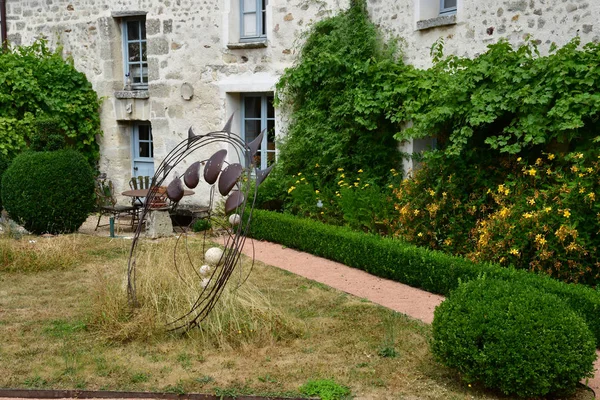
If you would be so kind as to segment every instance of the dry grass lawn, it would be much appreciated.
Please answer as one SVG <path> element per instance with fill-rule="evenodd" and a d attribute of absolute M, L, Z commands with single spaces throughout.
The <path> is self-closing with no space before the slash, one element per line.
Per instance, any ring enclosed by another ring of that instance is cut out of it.
<path fill-rule="evenodd" d="M 454 373 L 436 363 L 428 350 L 429 326 L 365 301 L 269 266 L 256 264 L 247 284 L 229 296 L 205 329 L 183 334 L 166 334 L 164 327 L 166 308 L 161 290 L 172 290 L 155 276 L 161 272 L 140 269 L 140 295 L 144 306 L 132 316 L 127 307 L 123 284 L 130 241 L 79 235 L 68 235 L 51 238 L 27 237 L 20 240 L 0 238 L 0 387 L 189 392 L 224 394 L 271 394 L 297 396 L 299 386 L 311 379 L 330 378 L 350 388 L 356 399 L 491 399 L 504 397 L 461 384 Z M 170 240 L 146 245 L 142 253 L 167 276 L 170 272 L 169 251 L 173 245 Z M 200 247 L 199 239 L 192 239 L 190 246 Z M 231 307 L 243 310 L 233 316 Z"/>

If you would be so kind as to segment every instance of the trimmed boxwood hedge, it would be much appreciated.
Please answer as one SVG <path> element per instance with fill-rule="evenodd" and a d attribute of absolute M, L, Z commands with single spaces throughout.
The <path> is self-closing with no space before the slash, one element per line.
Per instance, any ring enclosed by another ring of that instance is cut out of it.
<path fill-rule="evenodd" d="M 517 280 L 561 297 L 576 312 L 583 317 L 596 339 L 596 346 L 600 347 L 600 293 L 589 287 L 561 282 L 546 276 L 487 263 L 475 263 L 462 258 L 408 244 L 398 240 L 350 230 L 346 228 L 327 225 L 317 221 L 296 217 L 291 215 L 261 210 L 254 210 L 249 234 L 252 238 L 274 242 L 361 269 L 371 274 L 423 289 L 429 292 L 447 295 L 462 282 L 468 281 L 483 275 L 492 278 L 510 281 Z"/>

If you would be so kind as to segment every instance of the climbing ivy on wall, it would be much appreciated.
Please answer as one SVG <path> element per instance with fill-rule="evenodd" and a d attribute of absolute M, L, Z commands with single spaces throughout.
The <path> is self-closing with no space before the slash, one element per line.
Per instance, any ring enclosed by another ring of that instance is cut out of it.
<path fill-rule="evenodd" d="M 280 154 L 280 161 L 286 173 L 290 175 L 320 165 L 324 175 L 334 178 L 337 170 L 341 168 L 352 171 L 367 168 L 377 176 L 383 177 L 392 168 L 397 168 L 399 162 L 398 143 L 393 136 L 398 130 L 398 126 L 387 117 L 382 100 L 382 85 L 390 81 L 388 75 L 397 76 L 405 66 L 397 60 L 399 55 L 395 44 L 384 44 L 377 29 L 369 20 L 365 0 L 353 0 L 349 9 L 336 16 L 317 22 L 309 32 L 296 64 L 291 68 L 287 69 L 277 86 L 278 103 L 291 111 L 291 120 L 288 128 L 287 137 Z"/>
<path fill-rule="evenodd" d="M 85 155 L 91 163 L 99 158 L 99 147 L 95 137 L 101 134 L 99 112 L 99 99 L 85 75 L 75 69 L 71 60 L 63 60 L 60 48 L 55 51 L 49 50 L 45 41 L 40 40 L 29 46 L 24 46 L 11 49 L 7 52 L 0 54 L 0 157 L 10 157 L 25 148 L 37 131 L 36 121 L 45 120 L 56 120 L 57 130 L 64 134 L 66 146 L 76 149 Z"/>
<path fill-rule="evenodd" d="M 441 56 L 442 46 L 440 42 L 434 45 L 434 59 L 438 61 L 433 67 L 420 73 L 413 85 L 418 88 L 406 102 L 395 106 L 392 119 L 396 121 L 412 120 L 414 126 L 396 134 L 397 139 L 404 139 L 428 136 L 434 134 L 448 153 L 457 155 L 470 148 L 485 148 L 503 153 L 516 154 L 537 149 L 553 150 L 548 146 L 564 150 L 590 146 L 590 140 L 598 134 L 600 110 L 600 43 L 590 43 L 582 46 L 577 36 L 561 49 L 553 48 L 548 56 L 541 56 L 533 40 L 517 48 L 505 41 L 490 45 L 487 52 L 473 59 L 454 56 L 445 57 Z M 398 76 L 395 81 L 400 85 L 406 84 L 406 77 Z"/>

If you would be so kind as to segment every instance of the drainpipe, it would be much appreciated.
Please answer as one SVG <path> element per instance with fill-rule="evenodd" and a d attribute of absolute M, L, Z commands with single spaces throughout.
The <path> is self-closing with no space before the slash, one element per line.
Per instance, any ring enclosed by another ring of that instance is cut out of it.
<path fill-rule="evenodd" d="M 6 0 L 0 0 L 0 37 L 2 41 L 2 46 L 3 52 L 7 52 L 8 48 L 7 32 L 6 9 Z"/>

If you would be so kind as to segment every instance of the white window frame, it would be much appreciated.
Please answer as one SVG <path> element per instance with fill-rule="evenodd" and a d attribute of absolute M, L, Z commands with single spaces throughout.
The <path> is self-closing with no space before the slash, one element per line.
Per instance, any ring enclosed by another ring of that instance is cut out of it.
<path fill-rule="evenodd" d="M 241 99 L 241 136 L 245 142 L 249 142 L 246 138 L 246 126 L 245 122 L 248 120 L 260 120 L 260 132 L 267 129 L 269 120 L 273 122 L 273 129 L 275 130 L 276 121 L 275 110 L 273 107 L 273 117 L 268 117 L 268 100 L 269 98 L 273 99 L 274 95 L 270 92 L 261 92 L 259 93 L 243 93 Z M 262 170 L 268 168 L 268 158 L 269 154 L 273 154 L 275 159 L 273 162 L 275 162 L 277 158 L 277 146 L 273 149 L 268 149 L 268 140 L 269 132 L 266 131 L 261 143 L 258 153 L 260 155 L 261 165 L 256 165 L 256 167 Z M 261 105 L 261 114 L 259 118 L 252 118 L 246 117 L 245 108 L 246 110 L 245 103 L 247 97 L 260 97 Z M 276 138 L 276 136 L 276 130 L 273 134 Z"/>
<path fill-rule="evenodd" d="M 266 9 L 268 0 L 240 0 L 239 6 L 240 8 L 240 42 L 257 41 L 266 39 Z M 245 35 L 245 15 L 255 15 L 256 23 L 255 29 L 256 34 L 252 35 Z M 254 10 L 246 11 L 244 5 L 246 1 L 254 2 L 255 8 Z"/>
<path fill-rule="evenodd" d="M 144 90 L 148 88 L 148 71 L 147 48 L 147 38 L 141 33 L 146 31 L 141 29 L 145 24 L 146 20 L 145 17 L 137 17 L 135 18 L 126 18 L 121 21 L 123 48 L 123 62 L 124 66 L 123 73 L 124 82 L 127 87 L 128 81 L 128 75 L 130 72 L 130 66 L 138 64 L 140 72 L 140 82 L 134 82 L 134 76 L 129 76 L 131 84 L 131 89 Z M 129 62 L 130 55 L 129 52 L 129 43 L 139 43 L 140 55 L 140 61 Z M 129 40 L 128 33 L 128 22 L 138 22 L 138 29 L 139 39 Z M 142 49 L 146 45 L 146 59 L 143 58 L 144 53 Z"/>
<path fill-rule="evenodd" d="M 440 10 L 439 14 L 442 15 L 455 14 L 457 11 L 457 6 L 450 7 L 446 7 L 446 1 L 448 0 L 440 0 Z M 457 0 L 457 4 L 458 2 L 458 0 Z"/>

